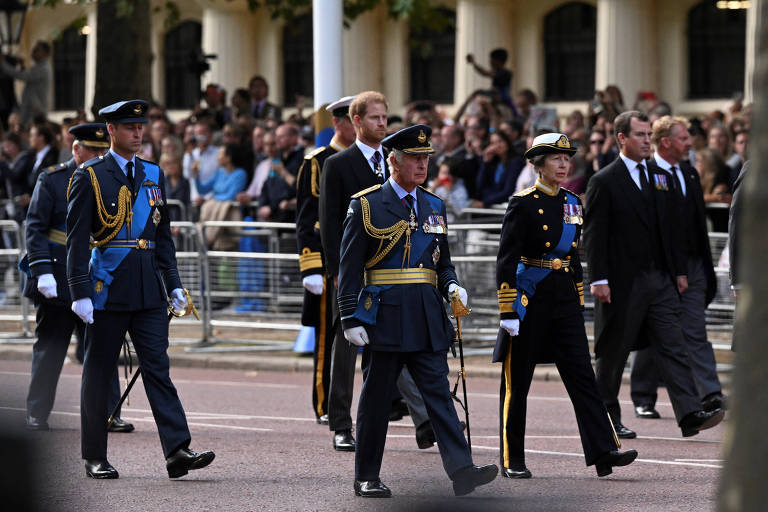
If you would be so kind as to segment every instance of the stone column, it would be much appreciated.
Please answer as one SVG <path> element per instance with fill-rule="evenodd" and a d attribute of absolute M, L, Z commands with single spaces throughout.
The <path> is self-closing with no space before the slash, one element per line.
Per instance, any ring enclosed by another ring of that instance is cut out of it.
<path fill-rule="evenodd" d="M 398 54 L 398 47 L 396 43 L 391 47 L 384 48 L 384 38 L 382 32 L 385 22 L 384 18 L 381 14 L 381 8 L 377 8 L 361 15 L 351 22 L 350 27 L 343 31 L 343 44 L 344 64 L 343 89 L 346 94 L 352 95 L 367 90 L 377 90 L 387 95 L 387 91 L 382 91 L 383 81 L 382 77 L 393 70 L 386 68 L 382 70 L 382 60 L 388 58 L 388 54 Z M 390 34 L 386 39 L 389 46 Z"/>
<path fill-rule="evenodd" d="M 313 0 L 313 19 L 314 107 L 316 111 L 322 105 L 335 101 L 342 96 L 343 58 L 342 44 L 343 38 L 343 13 L 342 0 L 325 1 L 321 0 Z"/>
<path fill-rule="evenodd" d="M 96 71 L 97 43 L 97 12 L 95 4 L 88 5 L 87 21 L 87 25 L 91 31 L 87 34 L 86 45 L 85 82 L 84 100 L 83 105 L 86 113 L 91 113 L 95 93 Z"/>
<path fill-rule="evenodd" d="M 491 50 L 498 47 L 504 48 L 509 52 L 508 68 L 515 70 L 515 22 L 512 9 L 512 3 L 504 0 L 458 0 L 456 5 L 456 43 L 454 103 L 458 107 L 471 92 L 479 88 L 490 89 L 490 79 L 477 74 L 466 61 L 466 55 L 471 52 L 480 65 L 489 68 L 489 54 Z M 513 79 L 513 89 L 517 89 L 515 77 Z"/>
<path fill-rule="evenodd" d="M 756 42 L 758 35 L 758 20 L 757 13 L 762 6 L 757 4 L 762 4 L 765 0 L 752 0 L 750 7 L 747 11 L 746 30 L 745 63 L 744 103 L 754 103 L 754 96 L 753 77 L 755 70 L 755 64 L 757 56 L 756 49 Z"/>
<path fill-rule="evenodd" d="M 657 53 L 656 26 L 654 22 L 656 9 L 655 4 L 644 0 L 597 0 L 597 28 L 595 85 L 597 89 L 603 89 L 608 85 L 617 85 L 622 92 L 625 105 L 630 106 L 634 103 L 638 91 L 648 90 L 658 92 L 659 88 L 658 72 L 654 57 Z"/>

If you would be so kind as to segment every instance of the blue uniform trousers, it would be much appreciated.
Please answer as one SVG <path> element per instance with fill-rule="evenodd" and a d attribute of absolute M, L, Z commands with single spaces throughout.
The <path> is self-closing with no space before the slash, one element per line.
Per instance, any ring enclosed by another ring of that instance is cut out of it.
<path fill-rule="evenodd" d="M 178 449 L 189 447 L 190 435 L 185 414 L 169 374 L 167 310 L 162 307 L 137 311 L 94 311 L 94 323 L 86 327 L 86 348 L 81 391 L 81 428 L 82 458 L 87 459 L 106 459 L 107 449 L 108 384 L 119 355 L 121 344 L 126 332 L 130 334 L 137 356 L 146 393 L 158 430 L 165 458 Z"/>
<path fill-rule="evenodd" d="M 366 347 L 363 351 L 363 381 L 357 415 L 357 447 L 355 457 L 355 479 L 365 481 L 378 479 L 385 445 L 393 388 L 404 365 L 408 369 L 423 398 L 436 438 L 445 471 L 450 476 L 460 469 L 472 465 L 472 459 L 450 393 L 448 377 L 447 351 L 429 352 L 398 352 L 376 351 Z"/>

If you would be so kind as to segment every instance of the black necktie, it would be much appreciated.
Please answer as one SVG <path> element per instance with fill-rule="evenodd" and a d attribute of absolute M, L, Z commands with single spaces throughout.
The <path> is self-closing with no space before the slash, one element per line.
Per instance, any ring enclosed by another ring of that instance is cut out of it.
<path fill-rule="evenodd" d="M 134 187 L 134 183 L 133 162 L 128 161 L 126 165 L 126 175 L 130 184 L 131 191 L 133 191 Z"/>
<path fill-rule="evenodd" d="M 641 185 L 641 191 L 646 198 L 650 198 L 651 194 L 651 189 L 647 178 L 645 173 L 645 169 L 642 164 L 638 164 L 637 168 L 639 173 L 639 177 Z"/>
<path fill-rule="evenodd" d="M 670 169 L 671 177 L 671 187 L 673 191 L 679 198 L 683 198 L 682 188 L 679 182 L 677 174 L 676 168 L 673 164 Z"/>

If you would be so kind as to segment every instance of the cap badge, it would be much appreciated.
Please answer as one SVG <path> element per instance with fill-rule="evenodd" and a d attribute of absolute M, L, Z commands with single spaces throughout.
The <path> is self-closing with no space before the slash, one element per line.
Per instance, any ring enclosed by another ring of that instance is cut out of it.
<path fill-rule="evenodd" d="M 141 115 L 142 111 L 142 107 L 139 105 L 133 109 L 133 112 L 137 115 Z"/>
<path fill-rule="evenodd" d="M 556 144 L 558 147 L 563 148 L 570 148 L 570 144 L 566 136 L 562 135 L 558 140 Z"/>
<path fill-rule="evenodd" d="M 423 144 L 426 141 L 427 137 L 423 130 L 420 130 L 417 138 L 418 142 Z"/>
<path fill-rule="evenodd" d="M 96 137 L 97 138 L 103 138 L 105 134 L 103 130 L 101 129 L 97 129 L 94 133 L 94 134 Z"/>

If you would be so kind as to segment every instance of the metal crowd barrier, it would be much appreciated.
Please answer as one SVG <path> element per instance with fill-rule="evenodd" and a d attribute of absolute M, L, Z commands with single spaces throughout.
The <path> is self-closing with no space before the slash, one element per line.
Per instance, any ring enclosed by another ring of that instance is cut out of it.
<path fill-rule="evenodd" d="M 290 350 L 299 330 L 304 291 L 299 270 L 294 223 L 209 221 L 199 224 L 181 220 L 171 224 L 177 248 L 177 260 L 182 282 L 190 291 L 201 314 L 200 324 L 191 317 L 176 318 L 171 324 L 172 343 L 189 345 L 189 351 Z M 489 212 L 470 212 L 475 220 L 462 218 L 450 226 L 449 237 L 452 258 L 460 278 L 468 290 L 473 313 L 462 322 L 465 339 L 478 349 L 493 343 L 498 329 L 498 309 L 496 295 L 495 268 L 501 224 L 497 208 Z M 29 303 L 21 297 L 21 273 L 16 270 L 16 264 L 25 251 L 21 228 L 13 221 L 0 221 L 0 232 L 5 248 L 0 249 L 0 269 L 4 278 L 4 292 L 0 292 L 0 320 L 20 322 L 22 333 L 5 333 L 1 338 L 30 338 L 34 318 Z M 709 233 L 713 259 L 718 280 L 717 296 L 707 310 L 707 325 L 716 347 L 729 347 L 735 304 L 728 282 L 727 266 L 720 265 L 727 242 L 727 233 Z M 594 300 L 586 286 L 585 291 L 585 320 L 593 321 Z M 582 259 L 584 282 L 589 282 L 589 265 Z M 217 237 L 223 237 L 214 249 L 212 235 L 215 228 Z M 490 221 L 490 214 L 496 215 L 497 222 Z"/>

